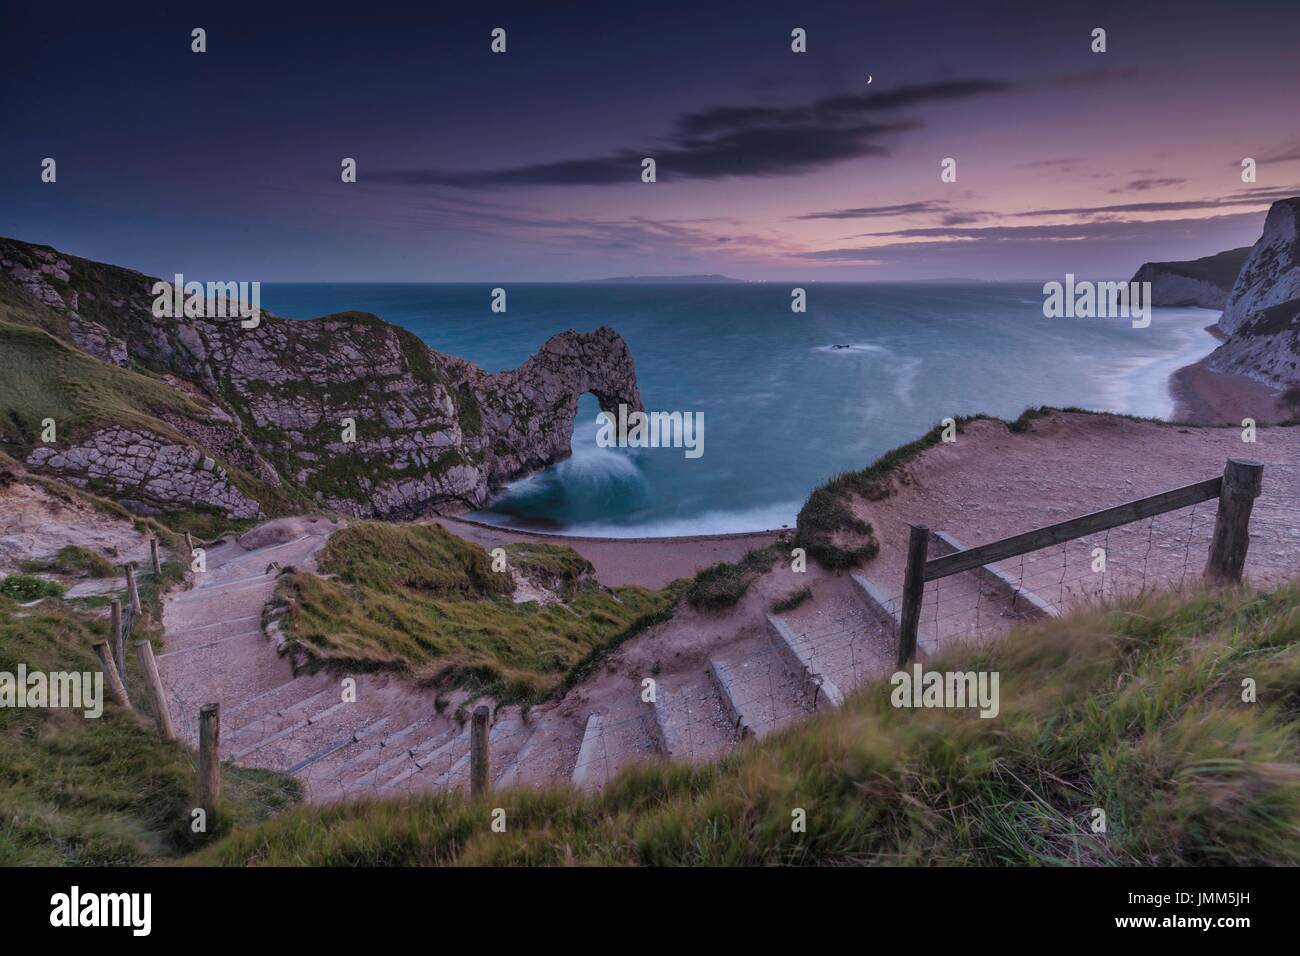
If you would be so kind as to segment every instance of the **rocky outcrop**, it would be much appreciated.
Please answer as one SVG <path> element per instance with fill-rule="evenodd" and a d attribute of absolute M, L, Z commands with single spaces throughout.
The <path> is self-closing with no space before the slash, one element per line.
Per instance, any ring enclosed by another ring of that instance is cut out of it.
<path fill-rule="evenodd" d="M 610 412 L 620 404 L 642 408 L 632 357 L 622 338 L 610 328 L 557 333 L 522 367 L 490 375 L 473 364 L 428 348 L 416 335 L 364 312 L 343 313 L 308 321 L 288 321 L 263 312 L 256 328 L 244 328 L 238 318 L 204 317 L 156 318 L 152 312 L 154 279 L 132 271 L 90 262 L 11 240 L 0 240 L 0 278 L 66 320 L 66 328 L 52 329 L 105 361 L 147 369 L 171 384 L 182 381 L 214 407 L 210 421 L 168 416 L 166 425 L 233 466 L 321 506 L 362 517 L 408 517 L 438 509 L 477 507 L 486 502 L 493 488 L 568 456 L 578 398 L 589 391 Z M 106 456 L 97 437 L 96 480 L 114 485 L 106 460 L 123 469 L 116 486 L 136 487 L 140 461 Z M 81 478 L 91 461 L 66 449 L 59 458 L 43 453 L 32 463 Z M 192 485 L 183 466 L 172 486 L 211 497 L 213 490 Z"/>
<path fill-rule="evenodd" d="M 1267 216 L 1262 236 L 1252 249 L 1234 285 L 1219 324 L 1230 338 L 1206 360 L 1213 370 L 1243 374 L 1266 383 L 1286 385 L 1300 383 L 1300 207 L 1300 197 L 1274 202 Z"/>
<path fill-rule="evenodd" d="M 1138 270 L 1131 281 L 1151 283 L 1152 305 L 1159 307 L 1198 307 L 1217 310 L 1223 309 L 1238 274 L 1250 251 L 1249 246 L 1194 260 L 1144 263 Z"/>
<path fill-rule="evenodd" d="M 79 444 L 57 448 L 43 447 L 35 449 L 27 459 L 29 465 L 39 467 L 76 486 L 111 497 L 132 510 L 145 514 L 180 508 L 207 507 L 239 520 L 261 516 L 261 505 L 247 497 L 231 483 L 224 468 L 192 446 L 174 443 L 147 431 L 110 427 L 98 430 Z"/>
<path fill-rule="evenodd" d="M 1300 297 L 1300 197 L 1275 202 L 1270 208 L 1260 240 L 1254 245 L 1235 282 L 1219 323 L 1224 332 L 1232 334 L 1256 313 Z"/>

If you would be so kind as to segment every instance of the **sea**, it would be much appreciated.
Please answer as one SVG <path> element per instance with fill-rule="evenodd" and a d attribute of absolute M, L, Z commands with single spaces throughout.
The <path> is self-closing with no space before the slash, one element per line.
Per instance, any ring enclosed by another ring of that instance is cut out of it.
<path fill-rule="evenodd" d="M 1011 419 L 1030 406 L 1053 405 L 1167 418 L 1172 410 L 1169 375 L 1210 353 L 1217 343 L 1205 329 L 1218 315 L 1203 309 L 1155 309 L 1145 329 L 1124 318 L 1046 318 L 1040 283 L 807 284 L 807 312 L 792 312 L 790 285 L 777 283 L 652 283 L 513 284 L 506 287 L 506 312 L 491 312 L 492 286 L 475 284 L 265 284 L 261 304 L 274 314 L 300 320 L 351 309 L 372 312 L 417 334 L 432 347 L 495 371 L 520 365 L 557 331 L 611 326 L 629 343 L 647 411 L 703 413 L 703 455 L 688 458 L 684 449 L 599 447 L 596 399 L 588 394 L 579 401 L 570 459 L 513 482 L 473 518 L 504 526 L 574 535 L 649 537 L 727 533 L 791 527 L 810 490 L 838 473 L 862 468 L 893 447 L 909 442 L 946 417 L 984 413 Z"/>

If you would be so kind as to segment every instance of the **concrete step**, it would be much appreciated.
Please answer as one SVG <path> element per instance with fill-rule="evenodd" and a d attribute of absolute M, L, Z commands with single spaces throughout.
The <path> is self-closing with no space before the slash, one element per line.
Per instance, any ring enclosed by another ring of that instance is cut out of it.
<path fill-rule="evenodd" d="M 323 672 L 312 674 L 305 674 L 287 681 L 268 690 L 248 698 L 233 706 L 223 709 L 223 720 L 231 719 L 238 725 L 249 723 L 254 715 L 264 712 L 277 712 L 336 684 L 336 680 Z"/>
<path fill-rule="evenodd" d="M 274 733 L 262 740 L 248 746 L 235 755 L 234 759 L 285 772 L 338 741 L 355 734 L 370 723 L 384 715 L 382 701 L 364 696 L 356 701 L 343 701 L 335 697 L 297 722 Z"/>
<path fill-rule="evenodd" d="M 456 762 L 463 757 L 468 758 L 470 725 L 468 720 L 463 728 L 446 739 L 439 745 L 413 755 L 410 765 L 402 769 L 379 786 L 378 792 L 382 794 L 391 794 L 395 792 L 413 792 L 424 788 L 413 785 L 410 781 L 419 774 L 433 768 L 435 779 L 443 773 L 450 770 Z"/>
<path fill-rule="evenodd" d="M 825 644 L 815 644 L 799 636 L 783 621 L 769 614 L 767 618 L 769 634 L 778 658 L 786 666 L 787 674 L 801 684 L 804 695 L 811 702 L 814 710 L 825 710 L 838 708 L 843 702 L 843 696 L 837 685 L 823 672 L 828 661 L 826 654 L 818 654 L 825 649 Z"/>
<path fill-rule="evenodd" d="M 333 756 L 312 769 L 310 779 L 313 795 L 323 800 L 373 794 L 381 783 L 402 768 L 404 762 L 412 760 L 412 751 L 432 739 L 454 733 L 457 728 L 448 728 L 440 723 L 441 718 L 424 717 L 396 729 L 378 739 L 370 738 L 353 749 L 340 751 L 337 760 Z"/>
<path fill-rule="evenodd" d="M 662 679 L 656 685 L 656 700 L 651 705 L 654 732 L 660 753 L 672 759 L 699 762 L 716 760 L 733 748 L 736 740 L 734 721 L 722 703 L 716 683 L 701 670 L 674 680 Z"/>
<path fill-rule="evenodd" d="M 343 736 L 286 769 L 285 773 L 293 775 L 309 775 L 310 770 L 335 753 L 354 744 L 366 742 L 376 734 L 380 733 L 391 721 L 385 716 L 369 722 L 359 729 Z"/>
<path fill-rule="evenodd" d="M 239 750 L 290 727 L 301 723 L 312 714 L 342 700 L 342 689 L 333 681 L 318 690 L 314 690 L 314 685 L 305 685 L 300 689 L 303 696 L 288 700 L 280 707 L 258 707 L 254 713 L 244 713 L 244 719 L 223 736 L 232 747 Z"/>
<path fill-rule="evenodd" d="M 724 659 L 710 659 L 708 671 L 718 689 L 723 706 L 741 739 L 751 736 L 761 738 L 808 715 L 812 707 L 804 700 L 801 683 L 790 676 L 767 642 L 752 641 L 738 648 L 736 654 Z"/>
<path fill-rule="evenodd" d="M 471 757 L 469 740 L 467 736 L 462 744 L 464 748 L 449 766 L 439 771 L 436 760 L 405 781 L 403 788 L 409 790 L 447 790 L 468 791 L 470 783 Z M 489 730 L 489 781 L 495 776 L 493 765 L 499 760 L 509 761 L 512 753 L 521 746 L 524 738 L 530 734 L 517 717 L 506 717 L 495 722 Z"/>

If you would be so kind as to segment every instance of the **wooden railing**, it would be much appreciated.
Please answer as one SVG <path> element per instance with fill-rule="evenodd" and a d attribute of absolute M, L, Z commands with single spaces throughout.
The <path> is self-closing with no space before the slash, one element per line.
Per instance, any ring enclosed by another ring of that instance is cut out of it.
<path fill-rule="evenodd" d="M 1263 464 L 1245 459 L 1228 459 L 1223 475 L 1013 536 L 927 560 L 930 531 L 925 525 L 911 525 L 899 631 L 898 666 L 903 668 L 914 658 L 925 583 L 1074 539 L 1215 498 L 1220 499 L 1204 575 L 1216 584 L 1240 582 L 1249 542 L 1249 519 L 1254 501 L 1262 489 Z"/>

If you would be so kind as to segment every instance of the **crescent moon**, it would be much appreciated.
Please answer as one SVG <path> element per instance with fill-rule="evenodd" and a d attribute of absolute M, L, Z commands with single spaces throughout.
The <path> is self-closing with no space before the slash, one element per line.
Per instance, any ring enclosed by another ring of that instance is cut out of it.
<path fill-rule="evenodd" d="M 868 86 L 872 83 L 873 79 L 872 75 L 869 74 L 867 82 Z"/>

